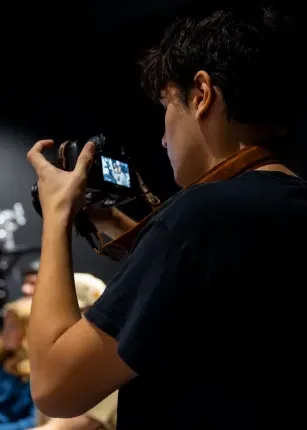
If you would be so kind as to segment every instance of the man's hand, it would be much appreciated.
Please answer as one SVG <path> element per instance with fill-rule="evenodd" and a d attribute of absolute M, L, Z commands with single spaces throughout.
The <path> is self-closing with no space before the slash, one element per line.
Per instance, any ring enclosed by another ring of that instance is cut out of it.
<path fill-rule="evenodd" d="M 41 206 L 43 214 L 43 218 L 57 216 L 57 214 L 73 218 L 80 208 L 82 204 L 86 188 L 87 176 L 94 157 L 95 147 L 94 143 L 90 142 L 85 145 L 79 157 L 74 171 L 68 172 L 61 170 L 55 167 L 47 161 L 43 154 L 46 149 L 52 146 L 54 142 L 51 140 L 42 140 L 37 142 L 29 152 L 28 159 L 37 173 L 38 179 L 38 187 Z"/>
<path fill-rule="evenodd" d="M 115 239 L 123 234 L 135 226 L 137 222 L 130 218 L 122 212 L 115 208 L 111 208 L 105 209 L 100 207 L 99 204 L 89 206 L 86 210 L 86 214 L 87 213 L 99 232 L 105 234 L 112 239 Z"/>

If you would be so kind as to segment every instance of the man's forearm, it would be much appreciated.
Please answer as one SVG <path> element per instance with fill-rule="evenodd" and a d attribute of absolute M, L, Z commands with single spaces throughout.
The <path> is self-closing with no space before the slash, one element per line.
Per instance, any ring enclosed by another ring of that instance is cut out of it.
<path fill-rule="evenodd" d="M 117 238 L 132 228 L 138 223 L 132 219 L 122 212 L 115 208 L 114 207 L 112 211 L 113 213 L 114 221 L 107 226 L 107 230 L 106 233 L 111 239 L 115 239 Z"/>
<path fill-rule="evenodd" d="M 138 223 L 114 207 L 112 210 L 112 216 L 109 220 L 103 219 L 99 222 L 99 220 L 95 221 L 96 226 L 100 232 L 102 232 L 114 241 L 116 239 L 132 228 Z"/>
<path fill-rule="evenodd" d="M 44 363 L 51 348 L 59 337 L 79 320 L 81 316 L 79 309 L 75 290 L 72 263 L 71 250 L 71 228 L 70 224 L 64 216 L 63 219 L 49 219 L 44 222 L 41 259 L 38 279 L 36 287 L 31 311 L 29 335 L 31 365 L 31 369 L 34 371 L 39 368 Z"/>

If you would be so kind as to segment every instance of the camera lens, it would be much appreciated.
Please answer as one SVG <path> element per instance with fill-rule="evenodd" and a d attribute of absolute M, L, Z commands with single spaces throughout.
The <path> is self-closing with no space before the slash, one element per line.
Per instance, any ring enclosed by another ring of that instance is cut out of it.
<path fill-rule="evenodd" d="M 96 151 L 101 151 L 102 149 L 105 145 L 105 138 L 103 134 L 98 134 L 100 135 L 94 136 L 88 140 L 94 142 L 96 147 Z"/>

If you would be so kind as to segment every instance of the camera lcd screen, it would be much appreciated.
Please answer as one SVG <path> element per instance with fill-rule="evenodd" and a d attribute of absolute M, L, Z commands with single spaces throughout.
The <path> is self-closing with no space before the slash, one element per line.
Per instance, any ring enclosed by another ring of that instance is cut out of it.
<path fill-rule="evenodd" d="M 102 171 L 104 180 L 108 182 L 113 183 L 120 186 L 130 188 L 131 186 L 131 182 L 128 164 L 114 159 L 102 156 L 101 158 L 102 164 Z"/>

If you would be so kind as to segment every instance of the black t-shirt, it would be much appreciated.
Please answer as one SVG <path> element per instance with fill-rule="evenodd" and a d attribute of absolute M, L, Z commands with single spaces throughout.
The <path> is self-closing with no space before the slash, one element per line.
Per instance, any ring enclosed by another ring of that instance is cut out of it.
<path fill-rule="evenodd" d="M 307 184 L 300 179 L 277 172 L 248 172 L 230 180 L 194 186 L 171 199 L 150 222 L 141 234 L 132 253 L 121 270 L 110 283 L 103 295 L 86 314 L 87 319 L 104 331 L 118 340 L 118 354 L 139 376 L 120 390 L 118 410 L 118 430 L 185 429 L 240 429 L 276 428 L 290 419 L 292 426 L 299 415 L 300 389 L 305 365 L 304 302 L 307 231 Z"/>

